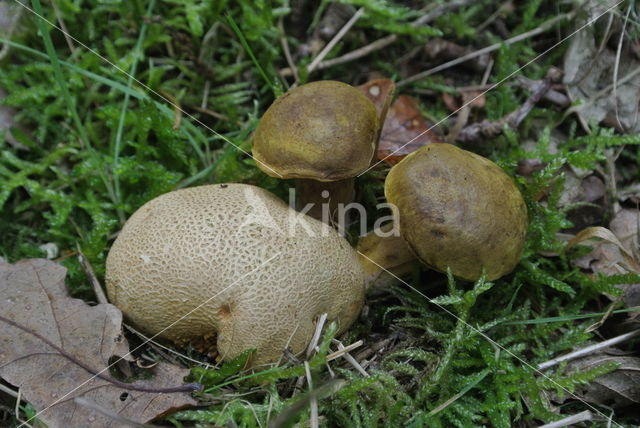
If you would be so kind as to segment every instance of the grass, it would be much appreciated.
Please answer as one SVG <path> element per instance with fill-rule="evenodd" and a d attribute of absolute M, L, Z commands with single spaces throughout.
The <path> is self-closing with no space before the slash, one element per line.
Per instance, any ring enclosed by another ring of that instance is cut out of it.
<path fill-rule="evenodd" d="M 259 185 L 286 199 L 289 183 L 265 176 L 244 152 L 250 152 L 250 135 L 263 111 L 288 85 L 275 71 L 288 66 L 282 51 L 278 21 L 288 19 L 290 4 L 283 1 L 87 1 L 57 0 L 56 4 L 69 33 L 117 66 L 118 70 L 78 44 L 72 54 L 62 34 L 27 12 L 20 31 L 9 42 L 13 54 L 0 65 L 0 84 L 9 94 L 1 103 L 17 108 L 16 120 L 26 131 L 15 130 L 15 137 L 29 150 L 18 150 L 0 138 L 0 255 L 10 261 L 45 255 L 40 246 L 51 241 L 61 250 L 57 259 L 69 269 L 68 286 L 76 297 L 95 299 L 74 253 L 78 243 L 101 278 L 112 235 L 120 229 L 125 219 L 146 201 L 177 188 L 208 183 L 238 181 Z M 571 228 L 567 207 L 560 204 L 565 168 L 593 169 L 604 162 L 609 148 L 627 144 L 627 164 L 637 163 L 639 138 L 594 126 L 590 135 L 581 134 L 573 116 L 559 120 L 559 109 L 546 105 L 535 109 L 520 128 L 470 149 L 493 159 L 515 178 L 526 199 L 531 217 L 525 253 L 514 273 L 492 283 L 466 284 L 424 269 L 415 272 L 408 288 L 401 284 L 367 301 L 368 310 L 341 341 L 348 344 L 362 338 L 368 345 L 388 341 L 363 377 L 343 363 L 325 361 L 335 329 L 326 330 L 319 351 L 309 363 L 324 426 L 358 427 L 391 426 L 530 426 L 560 419 L 549 397 L 563 398 L 598 375 L 615 369 L 611 365 L 571 374 L 565 364 L 539 375 L 530 367 L 595 339 L 586 329 L 608 308 L 604 294 L 619 295 L 616 284 L 639 280 L 636 276 L 587 276 L 572 266 L 556 233 Z M 308 56 L 297 63 L 302 80 L 334 79 L 360 85 L 376 72 L 398 80 L 428 68 L 415 48 L 436 35 L 476 49 L 504 39 L 491 27 L 479 34 L 476 29 L 502 2 L 484 0 L 440 17 L 417 32 L 410 24 L 427 3 L 413 2 L 407 6 L 376 0 L 343 0 L 366 13 L 326 58 L 334 58 L 391 33 L 400 35 L 394 43 L 363 58 L 307 75 Z M 264 427 L 279 414 L 283 424 L 309 424 L 309 395 L 292 393 L 296 378 L 305 374 L 303 365 L 290 364 L 263 372 L 243 373 L 241 361 L 233 361 L 217 370 L 193 367 L 193 376 L 208 386 L 201 399 L 215 404 L 170 415 L 166 420 L 178 426 L 191 423 Z M 436 120 L 450 114 L 440 95 L 462 85 L 478 84 L 482 74 L 459 68 L 411 83 L 401 90 L 418 98 L 427 114 Z M 572 30 L 569 22 L 562 22 L 544 35 L 498 49 L 489 81 L 499 81 Z M 514 9 L 498 12 L 512 36 L 534 29 L 557 14 L 570 12 L 569 5 L 539 0 L 528 0 Z M 497 119 L 519 107 L 528 93 L 504 84 L 487 94 L 481 118 Z M 373 207 L 381 196 L 385 169 L 371 171 L 357 181 L 363 203 Z M 542 78 L 550 67 L 561 63 L 564 45 L 524 69 L 521 74 L 532 79 Z M 527 178 L 516 174 L 517 163 L 523 159 L 541 159 L 547 166 Z M 302 48 L 309 36 L 285 25 L 292 52 Z M 59 22 L 50 4 L 33 0 L 34 9 L 53 22 Z M 561 409 L 564 416 L 587 409 L 580 401 L 568 400 Z M 311 21 L 317 25 L 329 3 L 322 0 Z M 638 423 L 630 413 L 615 413 L 617 423 Z M 566 140 L 551 143 L 552 130 L 565 134 Z M 189 113 L 179 118 L 167 98 Z M 333 384 L 327 366 L 344 382 Z M 632 168 L 628 169 L 628 183 L 638 179 Z"/>

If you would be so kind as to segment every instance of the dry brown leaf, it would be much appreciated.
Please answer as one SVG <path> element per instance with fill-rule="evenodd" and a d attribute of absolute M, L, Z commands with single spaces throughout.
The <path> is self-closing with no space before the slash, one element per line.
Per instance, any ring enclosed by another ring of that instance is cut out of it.
<path fill-rule="evenodd" d="M 619 264 L 627 270 L 633 272 L 640 273 L 640 266 L 638 262 L 630 251 L 626 249 L 613 232 L 606 228 L 598 226 L 584 229 L 568 242 L 567 249 L 569 249 L 578 244 L 596 238 L 601 239 L 607 243 L 615 245 L 619 251 L 620 259 L 611 261 Z"/>
<path fill-rule="evenodd" d="M 640 357 L 599 354 L 572 361 L 567 367 L 570 372 L 584 371 L 604 364 L 614 362 L 621 366 L 613 372 L 598 377 L 588 384 L 576 391 L 576 395 L 586 401 L 615 408 L 625 407 L 631 405 L 640 404 Z"/>
<path fill-rule="evenodd" d="M 605 28 L 598 29 L 597 25 L 581 27 L 595 17 L 599 16 L 606 11 L 606 6 L 596 0 L 588 0 L 580 7 L 586 12 L 574 20 L 575 28 L 582 28 L 570 40 L 564 59 L 564 81 L 569 96 L 574 105 L 570 110 L 576 112 L 585 128 L 589 130 L 589 122 L 601 122 L 608 126 L 631 134 L 640 132 L 640 117 L 638 113 L 638 104 L 640 100 L 640 63 L 627 48 L 622 50 L 620 58 L 617 58 L 616 47 L 619 41 L 619 36 L 612 37 L 613 46 L 601 46 L 600 33 Z"/>
<path fill-rule="evenodd" d="M 417 101 L 411 97 L 406 95 L 400 95 L 390 108 L 385 120 L 376 154 L 378 159 L 383 160 L 390 164 L 394 164 L 398 162 L 407 155 L 413 152 L 424 145 L 442 141 L 441 137 L 432 130 L 431 130 L 428 122 L 422 115 L 418 107 Z"/>
<path fill-rule="evenodd" d="M 483 92 L 477 91 L 466 91 L 461 93 L 461 97 L 457 97 L 453 95 L 446 93 L 442 93 L 442 98 L 445 105 L 451 112 L 454 112 L 461 108 L 463 105 L 467 105 L 467 107 L 477 108 L 481 108 L 485 107 L 486 99 Z"/>
<path fill-rule="evenodd" d="M 12 264 L 0 263 L 0 316 L 5 319 L 0 319 L 0 378 L 20 388 L 23 397 L 39 411 L 47 409 L 36 416 L 51 428 L 80 426 L 87 427 L 123 426 L 89 407 L 76 404 L 74 398 L 82 398 L 123 418 L 141 423 L 148 422 L 165 413 L 196 404 L 195 400 L 187 392 L 161 393 L 149 391 L 179 386 L 184 389 L 183 380 L 189 370 L 165 363 L 157 364 L 152 371 L 153 378 L 119 386 L 94 374 L 106 368 L 112 356 L 126 356 L 130 348 L 122 333 L 122 313 L 109 303 L 91 307 L 81 300 L 69 297 L 64 284 L 66 269 L 56 263 L 42 259 L 32 259 Z M 109 371 L 105 370 L 100 376 L 112 379 Z"/>
<path fill-rule="evenodd" d="M 616 213 L 610 224 L 610 229 L 600 227 L 596 228 L 589 228 L 582 231 L 571 240 L 567 248 L 593 238 L 602 238 L 600 242 L 590 243 L 593 249 L 589 254 L 573 260 L 573 264 L 585 270 L 590 270 L 595 273 L 602 273 L 608 275 L 622 274 L 627 272 L 640 273 L 640 256 L 638 252 L 638 224 L 640 220 L 640 212 L 632 209 L 622 209 Z M 622 300 L 627 308 L 640 307 L 640 284 L 621 284 L 616 287 L 623 290 Z M 633 318 L 637 316 L 638 312 L 628 314 Z"/>
<path fill-rule="evenodd" d="M 372 101 L 376 108 L 380 122 L 383 123 L 388 112 L 389 107 L 395 91 L 395 85 L 393 81 L 389 79 L 384 78 L 380 79 L 375 79 L 357 87 L 364 95 Z"/>

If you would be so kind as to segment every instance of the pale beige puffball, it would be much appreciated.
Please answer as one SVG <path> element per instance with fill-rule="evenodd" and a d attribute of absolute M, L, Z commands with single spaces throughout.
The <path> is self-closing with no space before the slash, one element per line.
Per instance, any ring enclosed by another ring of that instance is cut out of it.
<path fill-rule="evenodd" d="M 322 222 L 299 214 L 266 190 L 246 184 L 216 184 L 178 190 L 153 199 L 136 211 L 126 223 L 109 252 L 106 264 L 106 287 L 110 301 L 123 311 L 125 318 L 146 333 L 181 343 L 208 340 L 210 345 L 215 345 L 221 357 L 227 361 L 250 347 L 258 349 L 252 364 L 277 362 L 287 347 L 297 354 L 307 347 L 314 332 L 316 316 L 327 312 L 329 320 L 336 320 L 342 332 L 356 319 L 363 303 L 365 286 L 363 273 L 354 250 L 343 237 Z"/>

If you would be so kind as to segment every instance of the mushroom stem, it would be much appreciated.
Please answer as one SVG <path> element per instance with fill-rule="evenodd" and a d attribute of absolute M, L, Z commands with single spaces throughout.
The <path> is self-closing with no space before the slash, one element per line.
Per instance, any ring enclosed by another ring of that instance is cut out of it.
<path fill-rule="evenodd" d="M 358 258 L 365 273 L 366 289 L 385 289 L 397 281 L 397 277 L 404 275 L 412 270 L 416 257 L 392 223 L 389 223 L 375 229 L 360 239 L 357 245 Z"/>
<path fill-rule="evenodd" d="M 353 202 L 355 192 L 354 187 L 355 180 L 352 177 L 347 179 L 329 182 L 322 182 L 310 179 L 296 179 L 296 191 L 295 200 L 296 210 L 305 212 L 308 215 L 327 224 L 346 224 L 346 219 L 339 219 L 338 215 L 343 212 L 347 205 Z M 342 206 L 343 210 L 338 209 Z"/>

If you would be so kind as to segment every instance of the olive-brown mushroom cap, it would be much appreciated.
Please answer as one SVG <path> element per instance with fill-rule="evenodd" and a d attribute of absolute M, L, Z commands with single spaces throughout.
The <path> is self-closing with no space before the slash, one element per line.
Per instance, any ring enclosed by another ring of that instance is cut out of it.
<path fill-rule="evenodd" d="M 321 181 L 336 181 L 353 177 L 368 168 L 375 152 L 379 128 L 378 114 L 373 103 L 357 89 L 347 84 L 335 81 L 317 81 L 297 87 L 277 99 L 265 112 L 254 134 L 252 152 L 259 168 L 269 175 L 281 178 L 300 178 Z"/>
<path fill-rule="evenodd" d="M 510 272 L 519 262 L 525 239 L 528 221 L 526 207 L 521 194 L 512 179 L 498 166 L 486 158 L 449 144 L 439 143 L 425 146 L 408 156 L 391 169 L 385 183 L 385 193 L 387 200 L 398 208 L 401 234 L 419 258 L 426 264 L 437 270 L 445 272 L 449 267 L 455 276 L 470 280 L 477 280 L 485 269 L 488 280 L 493 280 Z"/>
<path fill-rule="evenodd" d="M 201 343 L 208 338 L 223 359 L 229 359 L 250 348 L 258 349 L 252 364 L 277 362 L 287 346 L 296 354 L 306 348 L 314 331 L 314 320 L 319 314 L 328 313 L 329 320 L 336 320 L 342 332 L 355 320 L 363 303 L 364 277 L 355 253 L 346 240 L 320 221 L 299 214 L 270 193 L 254 186 L 239 184 L 224 184 L 189 188 L 165 194 L 145 204 L 129 219 L 110 250 L 106 265 L 106 286 L 110 301 L 120 309 L 128 320 L 148 333 L 180 343 Z"/>

